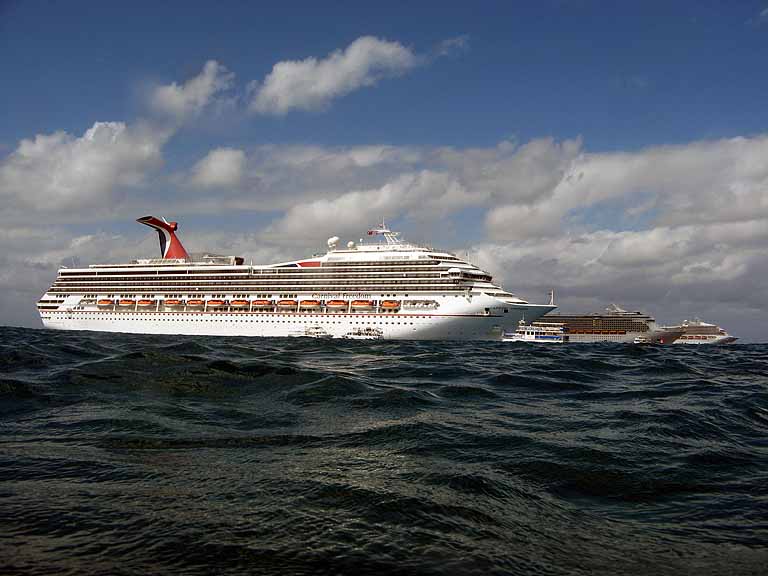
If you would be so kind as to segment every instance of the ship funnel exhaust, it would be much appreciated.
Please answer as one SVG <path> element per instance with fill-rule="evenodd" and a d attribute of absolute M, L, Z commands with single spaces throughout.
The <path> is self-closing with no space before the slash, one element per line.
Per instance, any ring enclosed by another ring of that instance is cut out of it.
<path fill-rule="evenodd" d="M 175 232 L 178 228 L 177 222 L 167 222 L 164 218 L 160 219 L 153 216 L 146 216 L 136 220 L 141 223 L 157 230 L 159 237 L 162 258 L 167 259 L 189 259 L 189 256 L 178 238 L 176 237 Z"/>

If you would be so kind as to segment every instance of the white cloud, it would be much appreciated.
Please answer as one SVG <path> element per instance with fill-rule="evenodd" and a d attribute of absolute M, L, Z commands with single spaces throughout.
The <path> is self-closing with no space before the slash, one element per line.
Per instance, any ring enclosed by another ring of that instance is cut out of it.
<path fill-rule="evenodd" d="M 230 186 L 236 186 L 241 182 L 246 159 L 244 151 L 231 148 L 219 148 L 213 150 L 197 163 L 193 169 L 191 181 L 193 185 L 203 188 L 212 188 Z"/>
<path fill-rule="evenodd" d="M 63 132 L 38 135 L 31 139 L 22 140 L 16 150 L 0 162 L 0 195 L 6 203 L 16 208 L 30 207 L 40 211 L 50 211 L 66 209 L 81 210 L 86 207 L 97 208 L 112 202 L 123 189 L 140 186 L 148 173 L 158 168 L 162 163 L 161 148 L 171 134 L 167 131 L 157 130 L 145 125 L 130 127 L 120 122 L 97 122 L 79 138 Z"/>
<path fill-rule="evenodd" d="M 556 182 L 550 181 L 530 203 L 510 202 L 492 209 L 486 218 L 489 230 L 496 239 L 520 238 L 531 235 L 546 236 L 563 227 L 568 214 L 575 210 L 588 210 L 608 201 L 621 200 L 631 203 L 633 198 L 647 204 L 649 194 L 654 197 L 653 209 L 657 214 L 655 223 L 674 226 L 690 223 L 744 221 L 768 214 L 768 136 L 698 142 L 677 146 L 659 146 L 631 153 L 584 154 L 575 157 Z"/>
<path fill-rule="evenodd" d="M 63 131 L 38 135 L 20 141 L 16 149 L 0 160 L 0 198 L 5 206 L 3 221 L 15 221 L 36 217 L 30 209 L 40 212 L 56 212 L 61 219 L 86 221 L 113 211 L 131 197 L 127 192 L 141 192 L 147 181 L 163 164 L 162 149 L 178 127 L 159 127 L 156 122 L 139 121 L 131 125 L 121 122 L 96 122 L 79 137 Z M 179 119 L 199 113 L 219 93 L 231 85 L 233 75 L 215 61 L 208 61 L 199 75 L 180 86 L 175 83 L 156 88 L 152 95 L 152 103 L 157 109 L 173 115 Z M 197 167 L 195 183 L 201 186 L 227 185 L 240 177 L 243 160 L 235 151 L 214 153 Z M 153 201 L 143 197 L 137 204 L 149 204 Z"/>
<path fill-rule="evenodd" d="M 276 241 L 283 239 L 288 242 L 306 245 L 313 240 L 332 234 L 356 234 L 384 218 L 389 219 L 404 215 L 414 220 L 433 220 L 447 215 L 459 208 L 469 205 L 476 200 L 458 181 L 446 174 L 427 170 L 399 175 L 379 188 L 349 191 L 333 198 L 325 198 L 297 204 L 288 210 L 283 217 L 272 223 L 262 235 L 265 239 Z"/>
<path fill-rule="evenodd" d="M 462 35 L 456 37 L 450 38 L 439 43 L 435 49 L 434 52 L 436 56 L 449 56 L 461 52 L 463 52 L 469 49 L 469 35 Z"/>
<path fill-rule="evenodd" d="M 234 79 L 234 74 L 230 73 L 225 67 L 213 60 L 209 60 L 205 64 L 201 72 L 181 85 L 173 83 L 156 87 L 150 95 L 150 104 L 158 112 L 182 119 L 199 114 L 217 95 L 231 87 Z"/>
<path fill-rule="evenodd" d="M 507 288 L 531 298 L 542 299 L 547 287 L 557 288 L 559 295 L 558 304 L 566 311 L 599 311 L 610 301 L 655 313 L 664 322 L 678 322 L 687 316 L 699 315 L 728 325 L 728 317 L 713 317 L 710 312 L 728 303 L 732 310 L 753 311 L 752 338 L 761 333 L 758 324 L 766 320 L 764 302 L 768 295 L 768 280 L 763 272 L 768 264 L 764 249 L 768 241 L 768 219 L 740 223 L 710 224 L 655 228 L 641 231 L 599 231 L 582 234 L 565 233 L 542 240 L 531 239 L 507 243 L 483 243 L 474 247 L 472 260 L 492 271 Z"/>
<path fill-rule="evenodd" d="M 303 60 L 278 62 L 260 85 L 251 86 L 254 94 L 250 107 L 253 112 L 278 115 L 284 114 L 293 109 L 310 110 L 326 107 L 334 98 L 342 96 L 360 88 L 374 85 L 382 78 L 402 73 L 417 65 L 419 59 L 411 50 L 396 42 L 391 42 L 365 35 L 354 41 L 344 51 L 336 50 L 320 61 L 312 56 Z"/>

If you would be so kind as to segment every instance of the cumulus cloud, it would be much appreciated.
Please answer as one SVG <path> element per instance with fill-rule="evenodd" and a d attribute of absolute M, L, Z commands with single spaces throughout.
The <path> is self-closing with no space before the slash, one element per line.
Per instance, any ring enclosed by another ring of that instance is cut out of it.
<path fill-rule="evenodd" d="M 0 163 L 0 198 L 16 207 L 30 207 L 43 211 L 100 207 L 114 200 L 123 189 L 140 186 L 148 173 L 158 168 L 162 163 L 161 149 L 171 133 L 144 125 L 129 127 L 121 122 L 97 122 L 78 138 L 64 132 L 37 135 L 33 138 L 22 140 L 16 149 Z"/>
<path fill-rule="evenodd" d="M 80 221 L 94 214 L 104 216 L 104 210 L 111 210 L 130 197 L 129 191 L 140 191 L 163 164 L 162 149 L 178 128 L 178 124 L 163 127 L 155 121 L 139 121 L 129 125 L 124 122 L 96 122 L 80 136 L 60 131 L 21 140 L 16 149 L 0 160 L 0 197 L 7 206 L 4 216 L 11 219 L 29 217 L 31 209 L 77 215 Z M 151 96 L 151 104 L 158 111 L 171 115 L 179 121 L 199 113 L 232 84 L 233 75 L 215 61 L 208 61 L 198 75 L 181 85 L 175 83 L 155 88 Z M 202 187 L 224 186 L 237 182 L 242 173 L 243 154 L 228 148 L 213 152 L 196 166 L 192 180 L 195 185 Z M 145 198 L 137 202 L 142 205 L 148 203 Z"/>
<path fill-rule="evenodd" d="M 346 49 L 334 51 L 323 59 L 310 57 L 303 60 L 278 62 L 260 85 L 252 85 L 253 96 L 250 106 L 251 111 L 264 114 L 281 115 L 293 109 L 312 110 L 325 107 L 334 99 L 361 88 L 374 85 L 383 78 L 403 73 L 417 65 L 418 57 L 408 48 L 397 42 L 392 42 L 365 35 L 351 43 Z"/>
<path fill-rule="evenodd" d="M 235 196 L 220 196 L 216 199 L 223 205 L 243 209 L 264 210 L 287 209 L 294 205 L 333 200 L 341 195 L 357 191 L 376 191 L 388 186 L 400 187 L 405 182 L 418 182 L 416 189 L 409 191 L 408 198 L 419 198 L 424 182 L 439 182 L 444 191 L 431 193 L 421 201 L 435 200 L 428 211 L 433 214 L 444 214 L 471 204 L 477 207 L 515 202 L 529 202 L 551 192 L 569 168 L 571 162 L 581 151 L 581 140 L 556 141 L 545 137 L 521 145 L 505 141 L 493 148 L 461 149 L 378 145 L 343 147 L 297 146 L 262 146 L 254 149 L 248 154 L 243 171 L 248 184 Z"/>
<path fill-rule="evenodd" d="M 181 85 L 174 82 L 170 84 L 156 87 L 150 95 L 150 104 L 157 112 L 171 116 L 181 120 L 198 114 L 218 95 L 231 87 L 234 79 L 234 74 L 230 73 L 225 67 L 213 60 L 209 60 L 205 64 L 201 72 Z"/>
<path fill-rule="evenodd" d="M 755 26 L 759 26 L 768 24 L 768 8 L 763 8 L 756 16 L 749 19 L 745 22 L 749 25 Z"/>
<path fill-rule="evenodd" d="M 194 166 L 192 172 L 191 183 L 197 187 L 208 188 L 235 186 L 241 182 L 246 159 L 245 152 L 239 149 L 227 148 L 218 148 L 210 152 Z"/>
<path fill-rule="evenodd" d="M 634 231 L 598 231 L 580 234 L 565 232 L 545 240 L 531 239 L 508 243 L 480 243 L 473 250 L 471 259 L 493 272 L 509 288 L 533 298 L 542 298 L 547 287 L 557 288 L 560 295 L 560 307 L 570 311 L 597 311 L 613 301 L 653 312 L 670 323 L 695 314 L 707 316 L 710 311 L 726 303 L 742 310 L 761 310 L 768 293 L 768 283 L 761 271 L 766 267 L 765 247 L 768 242 L 768 219 L 739 223 L 691 225 Z"/>
<path fill-rule="evenodd" d="M 647 204 L 649 195 L 654 196 L 653 209 L 658 215 L 653 219 L 657 224 L 678 225 L 695 222 L 722 222 L 751 220 L 757 216 L 768 217 L 768 136 L 751 137 L 689 143 L 685 145 L 654 147 L 631 153 L 583 154 L 574 157 L 560 178 L 548 186 L 529 203 L 511 202 L 493 208 L 487 215 L 488 230 L 496 239 L 511 239 L 532 235 L 545 236 L 563 225 L 570 213 L 619 199 L 630 203 L 634 197 Z"/>
<path fill-rule="evenodd" d="M 439 57 L 444 56 L 448 56 L 469 50 L 469 35 L 462 35 L 447 39 L 439 43 L 434 50 L 434 54 Z"/>
<path fill-rule="evenodd" d="M 304 244 L 327 234 L 357 234 L 365 227 L 384 218 L 392 218 L 403 215 L 417 221 L 432 220 L 445 216 L 462 207 L 472 204 L 477 198 L 467 191 L 459 182 L 449 175 L 428 170 L 423 170 L 417 173 L 402 174 L 378 188 L 363 190 L 353 190 L 332 198 L 325 198 L 297 204 L 288 210 L 283 217 L 272 223 L 262 234 L 265 239 L 273 241 L 284 239 L 290 242 Z"/>

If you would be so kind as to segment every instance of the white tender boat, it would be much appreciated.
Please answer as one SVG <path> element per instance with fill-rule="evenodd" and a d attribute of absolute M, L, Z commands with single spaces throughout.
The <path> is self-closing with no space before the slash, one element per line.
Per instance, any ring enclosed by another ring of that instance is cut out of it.
<path fill-rule="evenodd" d="M 505 333 L 502 337 L 502 341 L 507 342 L 524 342 L 554 344 L 560 344 L 569 342 L 569 337 L 564 324 L 547 323 L 533 322 L 527 325 L 524 320 L 520 320 L 517 330 L 512 333 Z"/>

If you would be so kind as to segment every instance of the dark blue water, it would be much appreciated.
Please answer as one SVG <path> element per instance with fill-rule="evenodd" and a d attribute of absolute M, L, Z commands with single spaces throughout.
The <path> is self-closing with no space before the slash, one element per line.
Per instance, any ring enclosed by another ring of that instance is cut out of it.
<path fill-rule="evenodd" d="M 0 332 L 0 574 L 768 574 L 768 345 L 718 347 L 642 347 L 626 345 L 539 346 L 493 343 L 416 343 L 113 335 L 2 328 Z"/>

